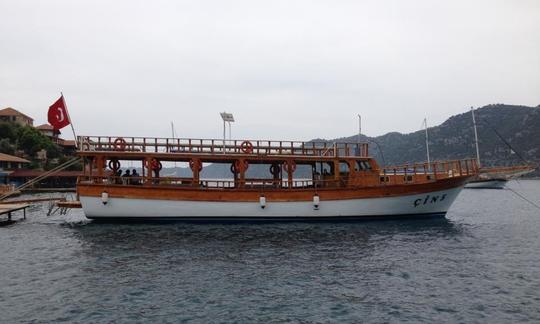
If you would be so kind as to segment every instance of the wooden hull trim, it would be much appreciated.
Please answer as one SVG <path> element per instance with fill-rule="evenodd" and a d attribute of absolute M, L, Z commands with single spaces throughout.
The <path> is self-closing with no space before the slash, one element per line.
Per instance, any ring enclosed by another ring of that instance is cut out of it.
<path fill-rule="evenodd" d="M 311 188 L 290 190 L 286 189 L 249 190 L 235 189 L 212 189 L 208 190 L 191 187 L 141 186 L 104 185 L 96 184 L 79 184 L 77 189 L 80 196 L 101 197 L 103 192 L 107 192 L 109 197 L 114 198 L 147 199 L 183 201 L 230 202 L 258 202 L 260 197 L 264 195 L 268 201 L 294 202 L 305 201 L 312 201 L 314 196 L 318 195 L 321 200 L 346 200 L 355 199 L 396 197 L 414 194 L 420 194 L 461 187 L 465 184 L 467 177 L 455 177 L 430 183 L 403 185 L 382 186 L 358 188 L 327 188 L 315 189 Z"/>

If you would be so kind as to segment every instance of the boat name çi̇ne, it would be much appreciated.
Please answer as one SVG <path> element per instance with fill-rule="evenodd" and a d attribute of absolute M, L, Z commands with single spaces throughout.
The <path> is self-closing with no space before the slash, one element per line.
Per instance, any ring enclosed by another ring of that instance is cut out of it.
<path fill-rule="evenodd" d="M 475 159 L 432 162 L 382 168 L 368 153 L 368 143 L 340 143 L 284 141 L 157 138 L 78 136 L 79 154 L 84 159 L 84 175 L 78 179 L 77 192 L 86 217 L 93 219 L 147 220 L 152 219 L 221 220 L 312 219 L 316 220 L 354 218 L 444 216 L 467 181 L 479 173 Z M 232 175 L 231 180 L 218 180 L 200 179 L 204 163 L 227 165 Z M 163 176 L 160 171 L 164 162 L 181 162 L 189 164 L 193 177 L 177 177 Z M 141 165 L 141 174 L 127 178 L 118 175 L 122 163 Z M 264 165 L 268 175 L 264 178 L 248 178 L 247 170 L 254 165 Z M 295 172 L 302 175 L 302 180 L 295 176 Z"/>

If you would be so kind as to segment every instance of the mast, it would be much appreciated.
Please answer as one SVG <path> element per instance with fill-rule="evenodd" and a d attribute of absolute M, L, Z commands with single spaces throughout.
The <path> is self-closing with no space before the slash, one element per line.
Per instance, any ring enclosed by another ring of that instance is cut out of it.
<path fill-rule="evenodd" d="M 471 112 L 472 116 L 473 126 L 475 138 L 475 143 L 477 160 L 478 168 L 480 168 L 481 167 L 479 149 L 479 145 L 478 141 L 477 128 L 475 118 L 474 109 L 475 108 L 471 107 Z"/>
<path fill-rule="evenodd" d="M 359 129 L 358 133 L 357 142 L 360 143 L 361 133 L 361 116 L 362 115 L 358 114 L 359 124 Z"/>
<path fill-rule="evenodd" d="M 429 144 L 428 129 L 427 122 L 427 118 L 424 119 L 425 131 L 425 138 L 426 144 L 427 162 L 429 166 L 430 164 L 430 157 Z"/>

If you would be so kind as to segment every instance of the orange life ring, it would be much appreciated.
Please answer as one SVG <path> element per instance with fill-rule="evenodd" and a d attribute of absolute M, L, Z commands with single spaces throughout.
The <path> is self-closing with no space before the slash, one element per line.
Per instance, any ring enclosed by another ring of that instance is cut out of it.
<path fill-rule="evenodd" d="M 296 170 L 296 163 L 293 161 L 291 161 L 290 165 L 290 169 L 293 174 Z M 283 164 L 283 170 L 287 172 L 288 174 L 289 170 L 289 164 L 286 160 Z"/>
<path fill-rule="evenodd" d="M 198 160 L 193 159 L 189 161 L 189 165 L 191 170 L 193 171 L 198 170 L 198 172 L 202 171 L 203 167 L 202 163 Z"/>
<path fill-rule="evenodd" d="M 113 145 L 114 145 L 114 150 L 124 151 L 126 147 L 127 143 L 121 136 L 120 138 L 116 138 Z"/>
<path fill-rule="evenodd" d="M 146 168 L 156 171 L 160 171 L 162 168 L 162 163 L 156 159 L 154 158 L 153 158 L 150 163 L 150 167 L 148 164 L 148 161 L 145 161 Z"/>
<path fill-rule="evenodd" d="M 243 153 L 249 154 L 253 152 L 253 144 L 249 141 L 243 141 L 240 146 L 241 149 Z"/>
<path fill-rule="evenodd" d="M 240 160 L 236 160 L 234 164 L 231 165 L 231 171 L 232 173 L 236 173 L 240 171 L 242 166 Z M 249 162 L 245 160 L 244 161 L 243 166 L 243 170 L 246 171 L 249 167 Z"/>

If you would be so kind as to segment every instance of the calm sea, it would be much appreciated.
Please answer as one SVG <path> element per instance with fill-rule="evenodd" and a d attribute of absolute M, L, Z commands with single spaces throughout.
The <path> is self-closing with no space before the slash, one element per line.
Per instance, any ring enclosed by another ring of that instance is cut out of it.
<path fill-rule="evenodd" d="M 519 198 L 511 190 L 464 190 L 445 219 L 332 223 L 198 224 L 96 224 L 85 220 L 80 210 L 73 211 L 67 216 L 46 216 L 47 204 L 32 208 L 26 221 L 0 228 L 0 323 L 32 322 L 121 323 L 151 322 L 238 323 L 414 322 L 512 323 L 519 322 L 540 322 L 540 210 Z M 510 187 L 540 205 L 540 181 L 511 182 Z"/>

